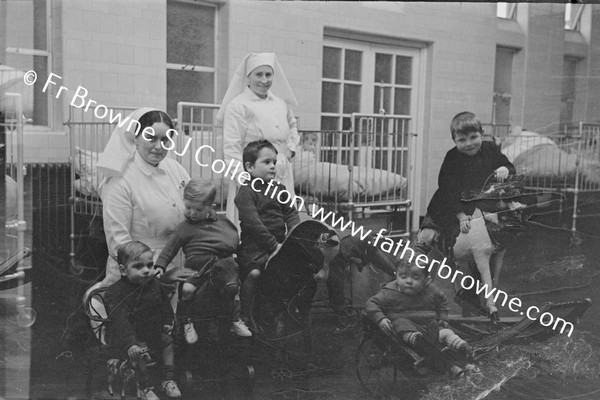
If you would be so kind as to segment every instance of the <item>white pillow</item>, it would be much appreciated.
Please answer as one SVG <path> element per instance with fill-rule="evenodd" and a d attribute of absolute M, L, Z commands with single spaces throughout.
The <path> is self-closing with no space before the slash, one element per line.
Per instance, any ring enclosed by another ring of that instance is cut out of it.
<path fill-rule="evenodd" d="M 88 150 L 85 150 L 77 147 L 75 148 L 74 163 L 75 172 L 79 175 L 80 179 L 76 180 L 73 184 L 76 190 L 80 191 L 83 195 L 97 196 L 97 189 L 100 182 L 99 179 L 97 169 L 98 158 L 100 153 Z"/>

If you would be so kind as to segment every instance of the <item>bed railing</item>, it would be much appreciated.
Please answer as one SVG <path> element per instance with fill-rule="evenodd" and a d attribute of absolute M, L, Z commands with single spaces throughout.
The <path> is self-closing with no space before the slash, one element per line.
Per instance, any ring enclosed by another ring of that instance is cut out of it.
<path fill-rule="evenodd" d="M 578 214 L 578 203 L 580 194 L 588 192 L 600 192 L 600 124 L 586 123 L 582 122 L 562 132 L 543 135 L 531 132 L 523 132 L 517 135 L 496 138 L 496 143 L 500 145 L 503 152 L 515 166 L 518 173 L 525 174 L 525 185 L 530 192 L 540 192 L 557 191 L 573 194 L 574 199 L 572 221 L 572 230 L 576 230 L 576 222 L 582 215 Z"/>
<path fill-rule="evenodd" d="M 176 140 L 176 147 L 174 151 L 175 159 L 181 163 L 188 172 L 192 178 L 204 178 L 212 180 L 217 187 L 217 196 L 215 200 L 217 212 L 221 213 L 225 212 L 229 181 L 223 174 L 218 172 L 222 166 L 220 162 L 224 160 L 223 149 L 223 126 L 216 121 L 216 114 L 220 106 L 215 104 L 179 102 L 177 108 L 177 130 L 179 134 Z"/>
<path fill-rule="evenodd" d="M 303 132 L 303 145 L 309 135 L 317 136 L 312 160 L 300 148 L 294 161 L 295 175 L 304 168 L 307 177 L 306 182 L 296 184 L 296 190 L 312 204 L 324 205 L 346 214 L 351 218 L 357 213 L 363 216 L 375 214 L 391 214 L 393 220 L 398 212 L 404 213 L 405 227 L 393 230 L 408 233 L 414 181 L 410 176 L 414 171 L 414 148 L 415 136 L 410 133 L 411 118 L 406 116 L 371 114 L 352 114 L 351 131 L 317 131 Z M 217 185 L 218 191 L 216 202 L 217 212 L 224 212 L 229 182 L 222 171 L 223 151 L 223 129 L 216 121 L 216 112 L 220 106 L 214 104 L 179 102 L 177 109 L 177 136 L 170 156 L 175 157 L 193 177 L 204 177 L 212 180 Z M 69 128 L 72 170 L 71 179 L 76 183 L 72 188 L 72 214 L 101 215 L 101 204 L 94 192 L 101 180 L 96 171 L 98 154 L 102 152 L 115 126 L 108 118 L 98 119 L 93 114 L 80 109 L 70 108 L 69 119 L 65 124 Z M 316 192 L 311 191 L 312 179 L 325 177 L 328 186 Z M 133 108 L 113 108 L 114 114 L 120 112 L 124 119 Z M 324 171 L 324 165 L 332 171 Z M 343 174 L 343 182 L 338 181 Z"/>

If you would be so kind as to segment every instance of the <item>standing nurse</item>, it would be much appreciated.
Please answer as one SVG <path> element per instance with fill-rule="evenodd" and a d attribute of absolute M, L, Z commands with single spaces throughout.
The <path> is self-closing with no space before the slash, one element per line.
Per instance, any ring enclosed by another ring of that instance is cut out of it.
<path fill-rule="evenodd" d="M 242 151 L 247 144 L 253 141 L 263 139 L 269 140 L 278 150 L 278 154 L 275 179 L 283 183 L 293 198 L 294 194 L 293 172 L 291 160 L 294 156 L 299 137 L 296 126 L 296 120 L 290 107 L 299 105 L 274 53 L 249 53 L 235 71 L 216 118 L 224 123 L 224 154 L 227 165 L 232 160 L 242 162 Z M 234 203 L 238 183 L 236 179 L 230 181 L 227 203 L 227 216 L 239 228 L 238 211 Z M 278 92 L 278 97 L 272 92 L 271 88 Z"/>

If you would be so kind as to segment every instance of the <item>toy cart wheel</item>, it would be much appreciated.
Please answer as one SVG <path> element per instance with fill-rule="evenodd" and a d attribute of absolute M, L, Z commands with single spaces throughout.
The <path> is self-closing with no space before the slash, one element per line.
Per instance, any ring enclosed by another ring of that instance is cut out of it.
<path fill-rule="evenodd" d="M 17 322 L 20 327 L 27 328 L 33 326 L 36 321 L 37 317 L 37 312 L 33 309 L 29 307 L 24 307 L 17 315 Z"/>
<path fill-rule="evenodd" d="M 345 306 L 338 315 L 338 320 L 340 325 L 344 328 L 351 328 L 355 327 L 360 319 L 361 315 L 358 309 L 352 306 Z"/>
<path fill-rule="evenodd" d="M 365 338 L 359 346 L 355 356 L 355 362 L 357 375 L 362 387 L 372 396 L 376 398 L 383 397 L 390 393 L 394 389 L 397 378 L 397 369 L 389 346 L 374 336 L 373 338 Z"/>
<path fill-rule="evenodd" d="M 286 379 L 290 379 L 292 376 L 292 371 L 286 368 L 282 367 L 278 368 L 276 368 L 271 371 L 271 375 L 273 379 L 279 380 L 282 381 Z"/>

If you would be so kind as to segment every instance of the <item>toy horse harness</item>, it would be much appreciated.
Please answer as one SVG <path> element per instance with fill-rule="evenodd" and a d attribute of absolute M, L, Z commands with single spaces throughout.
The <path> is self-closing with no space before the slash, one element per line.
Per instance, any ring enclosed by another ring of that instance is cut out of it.
<path fill-rule="evenodd" d="M 227 288 L 234 286 L 242 286 L 238 276 L 237 280 L 228 282 L 224 282 L 220 288 L 215 280 L 214 275 L 215 271 L 223 267 L 217 266 L 212 268 L 214 264 L 225 259 L 221 259 L 215 256 L 208 261 L 196 274 L 197 277 L 201 279 L 201 283 L 203 284 L 207 282 L 211 285 L 218 290 L 221 295 L 224 295 Z"/>

